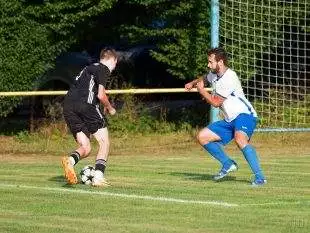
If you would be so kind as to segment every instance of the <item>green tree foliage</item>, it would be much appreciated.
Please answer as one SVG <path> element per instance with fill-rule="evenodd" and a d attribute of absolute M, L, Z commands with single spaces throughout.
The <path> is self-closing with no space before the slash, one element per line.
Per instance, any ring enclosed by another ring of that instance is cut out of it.
<path fill-rule="evenodd" d="M 206 51 L 210 44 L 209 27 L 210 29 L 209 16 L 209 5 L 208 1 L 202 0 L 181 0 L 177 1 L 159 0 L 150 0 L 146 1 L 138 0 L 129 0 L 128 2 L 131 4 L 144 7 L 143 13 L 137 16 L 135 25 L 128 25 L 124 26 L 124 33 L 129 36 L 131 42 L 146 42 L 156 44 L 158 49 L 152 51 L 152 55 L 156 60 L 166 64 L 170 73 L 177 77 L 184 79 L 190 79 L 199 74 L 204 73 L 207 62 L 207 58 Z"/>
<path fill-rule="evenodd" d="M 53 66 L 54 61 L 56 57 L 79 39 L 78 36 L 81 28 L 86 27 L 89 19 L 102 13 L 110 9 L 117 0 L 104 0 L 98 1 L 92 0 L 88 0 L 70 1 L 72 0 L 36 1 L 0 0 L 1 5 L 0 14 L 0 91 L 15 91 L 32 90 L 36 85 L 37 79 L 49 69 Z M 14 107 L 20 102 L 20 98 L 8 98 L 0 97 L 0 116 L 5 116 L 13 111 Z"/>

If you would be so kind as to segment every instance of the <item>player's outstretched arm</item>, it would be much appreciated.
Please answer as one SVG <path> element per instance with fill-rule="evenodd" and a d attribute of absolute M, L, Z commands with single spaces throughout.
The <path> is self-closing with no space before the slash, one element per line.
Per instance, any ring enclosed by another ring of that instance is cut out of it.
<path fill-rule="evenodd" d="M 105 89 L 103 86 L 104 85 L 99 85 L 98 92 L 98 96 L 97 96 L 100 101 L 104 106 L 104 108 L 110 113 L 108 114 L 114 115 L 116 112 L 115 108 L 113 108 L 106 94 Z"/>
<path fill-rule="evenodd" d="M 189 91 L 190 89 L 191 91 L 191 89 L 196 87 L 197 83 L 201 82 L 203 79 L 203 77 L 197 77 L 199 78 L 195 79 L 192 81 L 186 84 L 185 85 L 185 89 Z"/>

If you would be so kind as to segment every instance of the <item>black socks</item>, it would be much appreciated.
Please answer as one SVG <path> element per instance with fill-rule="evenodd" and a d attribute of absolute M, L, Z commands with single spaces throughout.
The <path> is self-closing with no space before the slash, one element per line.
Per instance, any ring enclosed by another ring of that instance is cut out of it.
<path fill-rule="evenodd" d="M 75 163 L 74 165 L 77 164 L 80 159 L 80 154 L 76 151 L 73 152 L 69 155 L 74 159 Z"/>
<path fill-rule="evenodd" d="M 103 159 L 97 159 L 95 165 L 95 170 L 100 170 L 104 175 L 105 167 L 106 169 L 106 164 L 107 162 Z"/>

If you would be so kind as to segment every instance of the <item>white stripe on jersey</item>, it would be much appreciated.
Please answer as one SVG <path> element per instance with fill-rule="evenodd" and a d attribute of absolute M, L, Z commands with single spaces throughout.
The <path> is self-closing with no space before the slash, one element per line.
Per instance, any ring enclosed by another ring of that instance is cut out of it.
<path fill-rule="evenodd" d="M 87 103 L 92 104 L 94 96 L 93 88 L 95 84 L 94 79 L 94 77 L 95 76 L 91 75 L 91 79 L 89 83 L 89 92 L 88 99 Z"/>
<path fill-rule="evenodd" d="M 103 117 L 100 111 L 99 106 L 100 105 L 96 105 L 96 109 L 98 113 L 102 120 Z"/>

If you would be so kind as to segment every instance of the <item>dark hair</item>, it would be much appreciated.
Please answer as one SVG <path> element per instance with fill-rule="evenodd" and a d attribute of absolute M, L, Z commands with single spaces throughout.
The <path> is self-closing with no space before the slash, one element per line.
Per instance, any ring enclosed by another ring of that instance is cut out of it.
<path fill-rule="evenodd" d="M 115 57 L 113 58 L 118 59 L 118 56 L 115 50 L 111 48 L 103 48 L 100 53 L 100 59 L 108 59 L 112 57 Z"/>
<path fill-rule="evenodd" d="M 209 50 L 208 51 L 208 56 L 209 56 L 213 54 L 215 55 L 215 59 L 217 62 L 221 60 L 223 60 L 224 65 L 227 66 L 228 66 L 228 57 L 226 51 L 222 48 L 216 47 L 218 48 L 213 48 Z"/>

